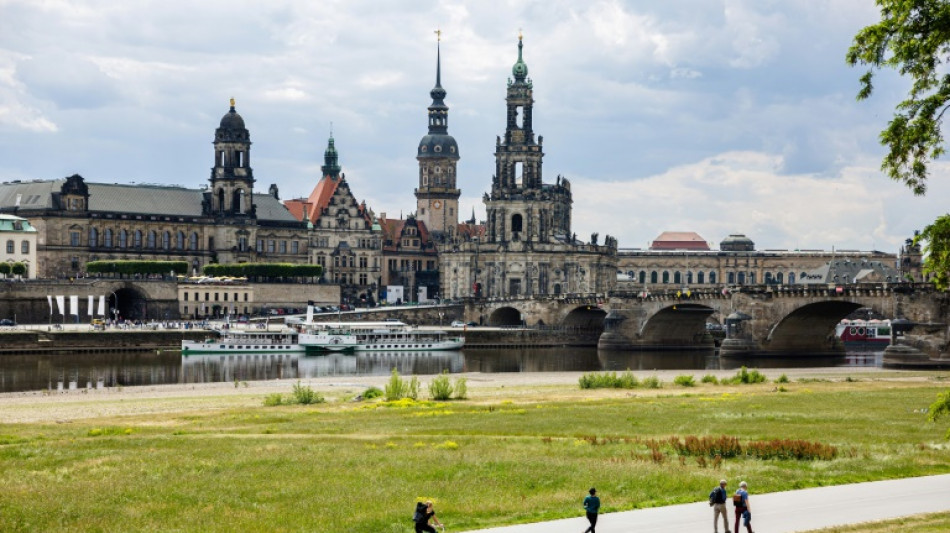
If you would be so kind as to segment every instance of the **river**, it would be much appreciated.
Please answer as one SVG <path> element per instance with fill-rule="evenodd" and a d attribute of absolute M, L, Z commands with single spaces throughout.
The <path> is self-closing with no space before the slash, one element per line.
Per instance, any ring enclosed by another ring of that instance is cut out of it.
<path fill-rule="evenodd" d="M 140 352 L 97 354 L 0 355 L 0 392 L 63 390 L 125 386 L 271 380 L 276 379 L 304 379 L 309 377 L 387 375 L 395 368 L 403 375 L 432 375 L 447 371 L 451 373 L 562 372 L 678 370 L 693 371 L 699 379 L 704 370 L 737 369 L 742 366 L 754 368 L 881 367 L 882 352 L 851 352 L 839 357 L 789 357 L 769 359 L 742 359 L 720 358 L 712 351 L 645 351 L 631 352 L 601 351 L 594 348 L 546 348 L 542 349 L 494 349 L 440 352 L 376 352 L 351 355 L 338 354 L 320 355 L 287 354 L 193 355 L 183 356 L 177 351 Z"/>

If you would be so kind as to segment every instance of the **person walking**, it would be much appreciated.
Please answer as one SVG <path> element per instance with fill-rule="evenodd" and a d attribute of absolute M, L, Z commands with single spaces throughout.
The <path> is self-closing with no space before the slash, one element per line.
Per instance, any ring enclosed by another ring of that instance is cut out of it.
<path fill-rule="evenodd" d="M 584 499 L 583 503 L 590 526 L 586 529 L 584 533 L 595 533 L 595 529 L 597 521 L 601 501 L 596 495 L 596 489 L 592 487 L 589 491 L 589 495 Z"/>
<path fill-rule="evenodd" d="M 415 525 L 415 533 L 436 533 L 436 531 L 429 523 L 430 519 L 434 521 L 436 525 L 437 525 L 444 529 L 444 525 L 439 521 L 434 510 L 433 503 L 431 500 L 425 502 L 425 508 L 420 514 L 419 519 L 416 520 Z"/>
<path fill-rule="evenodd" d="M 719 486 L 714 489 L 710 496 L 710 505 L 713 507 L 714 515 L 713 523 L 714 527 L 714 533 L 718 533 L 718 519 L 721 514 L 724 533 L 730 533 L 730 528 L 728 520 L 727 506 L 726 505 L 727 496 L 726 487 L 728 482 L 724 479 L 719 482 Z"/>
<path fill-rule="evenodd" d="M 735 533 L 739 533 L 740 525 L 740 519 L 744 520 L 744 524 L 748 533 L 753 533 L 751 526 L 751 513 L 746 481 L 742 481 L 739 486 L 733 497 L 735 509 Z"/>

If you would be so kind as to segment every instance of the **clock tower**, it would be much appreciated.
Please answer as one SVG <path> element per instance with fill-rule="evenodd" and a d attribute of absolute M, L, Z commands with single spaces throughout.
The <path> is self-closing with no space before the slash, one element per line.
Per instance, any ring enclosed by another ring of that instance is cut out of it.
<path fill-rule="evenodd" d="M 420 140 L 417 155 L 419 166 L 419 184 L 415 192 L 417 200 L 417 220 L 422 221 L 436 240 L 442 242 L 453 238 L 457 229 L 458 221 L 458 200 L 461 192 L 457 187 L 456 167 L 460 157 L 456 141 L 447 131 L 448 108 L 444 102 L 446 92 L 441 85 L 440 43 L 437 43 L 437 69 L 435 86 L 430 92 L 432 102 L 428 109 L 428 134 Z"/>

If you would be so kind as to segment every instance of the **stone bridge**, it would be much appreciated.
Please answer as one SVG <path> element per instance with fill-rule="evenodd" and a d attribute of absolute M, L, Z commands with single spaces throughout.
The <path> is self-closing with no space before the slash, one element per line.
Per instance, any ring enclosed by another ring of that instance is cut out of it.
<path fill-rule="evenodd" d="M 737 289 L 694 291 L 676 290 L 659 293 L 612 293 L 608 295 L 568 296 L 499 300 L 469 300 L 464 303 L 464 319 L 486 325 L 545 325 L 588 329 L 603 328 L 597 347 L 607 350 L 655 350 L 712 349 L 715 343 L 707 330 L 707 323 L 723 324 L 727 330 L 719 354 L 728 357 L 807 355 L 841 355 L 845 349 L 834 337 L 835 325 L 858 308 L 870 308 L 889 318 L 905 318 L 915 327 L 896 342 L 915 349 L 931 358 L 949 358 L 948 347 L 950 314 L 947 294 L 935 291 L 930 284 L 851 284 L 840 286 L 745 286 Z"/>

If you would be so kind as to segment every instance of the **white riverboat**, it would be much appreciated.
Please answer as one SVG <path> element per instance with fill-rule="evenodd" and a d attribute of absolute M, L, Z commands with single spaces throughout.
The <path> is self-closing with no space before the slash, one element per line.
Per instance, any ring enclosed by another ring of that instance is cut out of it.
<path fill-rule="evenodd" d="M 383 322 L 340 322 L 306 323 L 302 325 L 298 343 L 310 351 L 343 351 L 372 352 L 459 350 L 464 346 L 464 337 L 455 333 L 451 333 L 441 330 L 417 328 L 398 321 L 387 321 Z"/>
<path fill-rule="evenodd" d="M 229 329 L 221 331 L 221 337 L 216 339 L 212 338 L 201 341 L 182 340 L 182 354 L 244 353 L 263 354 L 303 352 L 307 349 L 299 344 L 299 333 L 292 329 L 286 328 L 279 331 L 257 330 L 241 330 Z"/>

